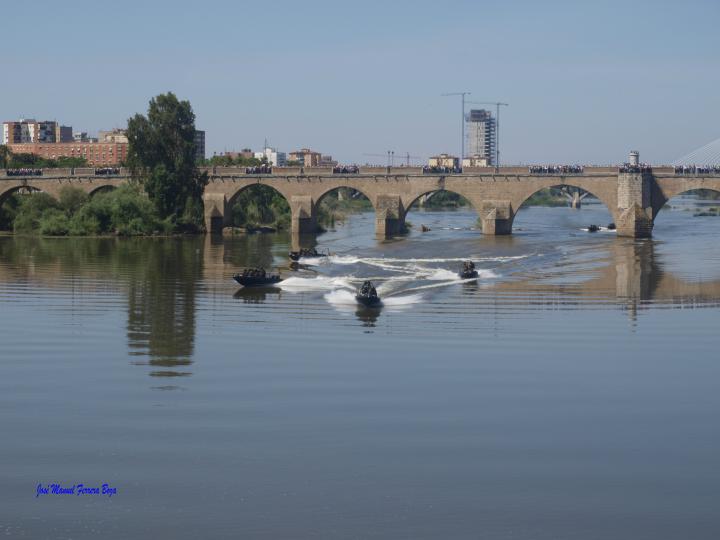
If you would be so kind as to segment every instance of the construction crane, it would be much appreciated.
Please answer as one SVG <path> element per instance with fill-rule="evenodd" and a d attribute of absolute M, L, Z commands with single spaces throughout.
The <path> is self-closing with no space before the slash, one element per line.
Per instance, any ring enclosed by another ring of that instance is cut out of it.
<path fill-rule="evenodd" d="M 451 93 L 445 93 L 441 94 L 442 97 L 455 96 L 461 96 L 461 149 L 460 164 L 462 165 L 465 155 L 465 107 L 466 101 L 465 96 L 471 94 L 471 92 L 453 92 Z"/>
<path fill-rule="evenodd" d="M 500 106 L 509 106 L 509 103 L 497 102 L 480 102 L 468 101 L 467 103 L 471 104 L 484 105 L 496 105 L 496 133 L 495 164 L 496 170 L 499 166 L 499 126 Z"/>
<path fill-rule="evenodd" d="M 385 154 L 380 154 L 366 153 L 362 154 L 363 156 L 378 157 L 386 157 L 388 161 L 388 166 L 394 166 L 395 152 L 393 151 L 389 151 Z M 421 160 L 422 158 L 418 156 L 412 156 L 408 153 L 406 153 L 398 156 L 399 159 L 405 159 L 408 167 L 410 166 L 410 159 L 416 159 Z"/>

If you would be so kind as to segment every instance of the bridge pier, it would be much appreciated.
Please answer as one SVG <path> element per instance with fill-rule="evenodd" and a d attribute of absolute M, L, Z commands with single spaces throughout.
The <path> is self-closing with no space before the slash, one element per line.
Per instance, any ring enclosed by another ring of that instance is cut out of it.
<path fill-rule="evenodd" d="M 312 196 L 299 196 L 295 195 L 290 198 L 291 218 L 291 232 L 295 234 L 309 234 L 318 232 L 317 214 L 314 202 Z"/>
<path fill-rule="evenodd" d="M 575 189 L 572 193 L 565 191 L 566 196 L 570 202 L 570 207 L 573 209 L 580 209 L 582 206 L 582 201 L 588 194 L 587 192 L 580 194 L 579 190 Z"/>
<path fill-rule="evenodd" d="M 387 238 L 405 233 L 406 232 L 405 219 L 405 211 L 400 196 L 396 195 L 378 195 L 375 206 L 376 220 L 376 236 L 379 238 Z"/>
<path fill-rule="evenodd" d="M 654 221 L 654 217 L 652 205 L 652 189 L 653 177 L 651 173 L 639 172 L 635 173 L 618 173 L 618 206 L 616 220 L 617 232 L 618 236 L 637 238 L 651 238 Z"/>
<path fill-rule="evenodd" d="M 222 193 L 204 193 L 203 195 L 205 228 L 207 233 L 216 234 L 222 234 L 223 227 L 227 224 L 229 218 L 229 214 L 226 195 Z"/>
<path fill-rule="evenodd" d="M 514 217 L 510 201 L 498 201 L 488 200 L 482 202 L 479 211 L 483 235 L 508 235 L 512 234 L 512 225 Z"/>

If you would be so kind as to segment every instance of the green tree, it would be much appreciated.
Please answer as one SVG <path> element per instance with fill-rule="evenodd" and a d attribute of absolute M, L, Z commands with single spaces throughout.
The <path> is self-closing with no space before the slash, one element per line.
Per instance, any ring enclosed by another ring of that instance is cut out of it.
<path fill-rule="evenodd" d="M 37 155 L 30 153 L 19 153 L 15 154 L 12 154 L 11 159 L 9 163 L 9 167 L 14 168 L 33 167 L 40 168 L 42 164 L 42 160 Z"/>
<path fill-rule="evenodd" d="M 202 194 L 208 178 L 206 173 L 200 173 L 195 162 L 195 117 L 189 101 L 179 101 L 172 92 L 156 96 L 150 101 L 147 117 L 139 114 L 129 119 L 127 133 L 129 144 L 127 163 L 131 170 L 134 178 L 140 182 L 162 218 L 171 218 L 180 229 L 197 229 L 202 226 Z"/>
<path fill-rule="evenodd" d="M 81 157 L 77 157 L 59 156 L 56 161 L 57 167 L 62 168 L 75 168 L 88 167 L 88 163 L 86 159 Z"/>
<path fill-rule="evenodd" d="M 8 146 L 4 145 L 0 145 L 0 168 L 4 169 L 8 168 L 12 157 L 12 153 Z"/>

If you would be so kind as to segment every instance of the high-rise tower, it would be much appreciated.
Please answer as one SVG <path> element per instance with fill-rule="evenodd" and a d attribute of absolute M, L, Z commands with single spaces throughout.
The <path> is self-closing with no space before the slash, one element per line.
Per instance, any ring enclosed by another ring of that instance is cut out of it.
<path fill-rule="evenodd" d="M 467 152 L 468 156 L 486 158 L 488 165 L 495 165 L 495 153 L 497 141 L 496 134 L 497 129 L 496 120 L 490 111 L 482 109 L 472 109 L 465 115 L 467 146 Z"/>

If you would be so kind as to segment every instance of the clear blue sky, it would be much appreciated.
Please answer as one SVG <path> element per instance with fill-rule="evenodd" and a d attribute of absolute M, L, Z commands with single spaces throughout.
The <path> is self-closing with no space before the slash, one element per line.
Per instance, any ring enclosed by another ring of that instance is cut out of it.
<path fill-rule="evenodd" d="M 344 162 L 366 162 L 363 153 L 406 152 L 421 156 L 444 151 L 459 154 L 460 98 L 439 97 L 442 92 L 471 91 L 469 99 L 510 102 L 501 117 L 501 148 L 504 162 L 606 163 L 623 161 L 631 148 L 640 150 L 643 161 L 668 162 L 720 136 L 720 4 L 719 0 L 563 2 L 515 1 L 323 1 L 287 2 L 128 0 L 121 1 L 46 1 L 10 2 L 2 8 L 2 75 L 0 79 L 0 118 L 9 120 L 22 116 L 54 119 L 87 131 L 123 126 L 130 115 L 145 111 L 151 96 L 170 90 L 193 104 L 199 129 L 206 129 L 208 152 L 261 146 L 265 137 L 282 151 L 311 146 Z"/>

